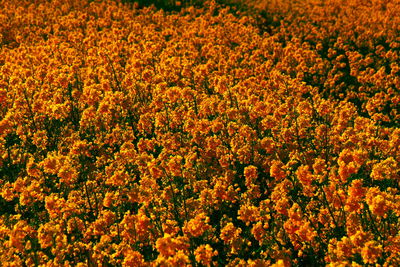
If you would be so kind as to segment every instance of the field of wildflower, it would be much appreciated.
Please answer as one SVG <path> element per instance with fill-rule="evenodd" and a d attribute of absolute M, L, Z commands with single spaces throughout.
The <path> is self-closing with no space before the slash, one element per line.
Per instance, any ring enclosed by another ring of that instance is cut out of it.
<path fill-rule="evenodd" d="M 200 4 L 189 1 L 165 1 L 171 9 L 120 0 L 0 0 L 0 266 L 321 266 L 400 266 L 400 0 L 283 0 L 245 1 L 229 5 L 210 1 Z"/>

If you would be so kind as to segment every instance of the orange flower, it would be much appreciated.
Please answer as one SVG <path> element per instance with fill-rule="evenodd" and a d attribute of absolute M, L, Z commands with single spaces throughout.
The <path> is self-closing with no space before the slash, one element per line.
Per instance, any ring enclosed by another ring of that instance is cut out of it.
<path fill-rule="evenodd" d="M 182 1 L 162 1 L 174 9 L 180 5 L 181 12 L 163 12 L 156 7 L 144 8 L 139 4 L 125 5 L 123 1 L 37 0 L 0 1 L 0 263 L 5 266 L 41 265 L 46 266 L 102 266 L 158 266 L 217 265 L 238 266 L 301 265 L 303 259 L 312 258 L 332 266 L 358 265 L 352 262 L 361 258 L 364 264 L 398 265 L 400 249 L 397 231 L 400 213 L 398 182 L 399 178 L 400 113 L 399 40 L 400 1 L 369 1 L 369 5 L 360 5 L 361 0 L 342 0 L 262 1 L 237 0 L 249 6 L 234 15 L 214 1 L 192 6 Z M 263 10 L 268 12 L 268 24 L 256 19 Z"/>
<path fill-rule="evenodd" d="M 271 267 L 288 267 L 292 265 L 289 262 L 282 259 L 280 259 L 275 262 L 277 263 L 272 264 Z"/>
<path fill-rule="evenodd" d="M 345 259 L 351 257 L 353 254 L 353 245 L 349 237 L 344 237 L 337 243 L 336 256 L 341 259 Z"/>
<path fill-rule="evenodd" d="M 364 232 L 363 230 L 359 230 L 349 237 L 354 245 L 355 246 L 358 248 L 362 248 L 366 242 L 372 238 L 372 235 L 368 232 Z"/>
<path fill-rule="evenodd" d="M 348 189 L 348 198 L 346 198 L 345 210 L 351 212 L 360 210 L 362 206 L 361 205 L 360 201 L 362 200 L 365 195 L 365 188 L 362 187 L 362 180 L 358 179 L 357 180 L 353 180 L 349 188 Z"/>
<path fill-rule="evenodd" d="M 61 198 L 60 198 L 54 194 L 53 195 L 47 196 L 45 199 L 45 205 L 46 209 L 50 216 L 50 218 L 54 218 L 53 219 L 58 217 L 62 214 L 64 207 L 66 203 L 65 199 Z"/>
<path fill-rule="evenodd" d="M 203 235 L 204 232 L 211 230 L 212 226 L 208 225 L 209 219 L 204 213 L 199 213 L 201 214 L 198 214 L 192 219 L 187 222 L 185 222 L 185 224 L 183 228 L 184 233 L 186 233 L 194 237 L 198 237 L 202 235 Z"/>
<path fill-rule="evenodd" d="M 382 246 L 380 245 L 375 241 L 368 241 L 364 246 L 361 251 L 361 255 L 364 263 L 367 264 L 372 264 L 376 263 L 379 257 L 381 256 L 382 252 Z"/>
<path fill-rule="evenodd" d="M 354 151 L 349 150 L 351 149 L 345 149 L 343 150 L 342 150 L 339 156 L 338 162 L 339 168 L 339 175 L 343 182 L 346 182 L 349 177 L 353 174 L 357 173 L 363 163 L 364 163 L 366 153 L 360 150 Z"/>
<path fill-rule="evenodd" d="M 398 177 L 398 169 L 397 167 L 398 165 L 396 161 L 393 157 L 390 157 L 374 165 L 372 169 L 371 176 L 372 178 L 376 180 L 391 179 L 397 179 Z"/>
<path fill-rule="evenodd" d="M 275 177 L 274 178 L 279 181 L 284 179 L 287 176 L 286 173 L 283 168 L 284 168 L 283 162 L 275 160 L 271 162 L 273 163 L 272 164 L 270 168 L 270 173 L 271 177 Z"/>
<path fill-rule="evenodd" d="M 182 162 L 183 158 L 180 156 L 175 156 L 170 159 L 168 163 L 168 168 L 172 175 L 175 176 L 181 176 L 182 174 Z"/>
<path fill-rule="evenodd" d="M 260 212 L 259 208 L 255 207 L 256 206 L 246 204 L 242 204 L 238 212 L 238 219 L 239 219 L 246 223 L 246 225 L 248 225 L 252 222 L 259 220 Z"/>
<path fill-rule="evenodd" d="M 126 171 L 120 170 L 118 170 L 114 172 L 112 176 L 107 179 L 106 182 L 107 185 L 118 186 L 122 186 L 129 182 L 130 178 Z"/>
<path fill-rule="evenodd" d="M 225 243 L 231 243 L 236 239 L 237 239 L 242 231 L 241 228 L 237 228 L 232 224 L 234 223 L 227 223 L 221 230 L 220 237 L 224 242 Z"/>
<path fill-rule="evenodd" d="M 314 176 L 309 169 L 309 166 L 305 166 L 303 165 L 298 168 L 296 172 L 297 177 L 299 180 L 303 185 L 304 186 L 310 186 L 313 180 L 314 180 Z"/>
<path fill-rule="evenodd" d="M 253 185 L 258 176 L 257 167 L 253 166 L 246 166 L 244 170 L 244 174 L 246 181 L 246 185 L 248 188 L 251 187 L 252 183 Z"/>
<path fill-rule="evenodd" d="M 62 166 L 59 170 L 58 175 L 61 179 L 60 178 L 60 182 L 65 183 L 71 185 L 75 183 L 78 177 L 78 173 L 75 168 L 68 164 L 64 163 L 65 165 Z"/>
<path fill-rule="evenodd" d="M 59 226 L 52 223 L 45 223 L 40 226 L 38 230 L 38 240 L 40 245 L 42 249 L 45 249 L 53 246 L 54 244 L 54 238 L 57 233 L 59 233 Z"/>
<path fill-rule="evenodd" d="M 14 191 L 11 184 L 8 182 L 7 182 L 2 186 L 1 197 L 8 201 L 12 201 L 13 200 L 15 196 Z"/>
<path fill-rule="evenodd" d="M 366 202 L 368 205 L 371 212 L 376 215 L 382 217 L 386 217 L 389 210 L 391 209 L 392 205 L 389 194 L 385 192 L 381 192 L 377 187 L 372 187 L 374 188 L 369 188 L 366 194 Z"/>
<path fill-rule="evenodd" d="M 57 157 L 53 155 L 49 155 L 40 165 L 44 167 L 43 168 L 46 173 L 53 174 L 57 174 L 58 171 L 60 167 L 58 162 L 58 158 Z"/>
<path fill-rule="evenodd" d="M 179 237 L 175 238 L 169 234 L 165 233 L 163 237 L 157 239 L 156 243 L 156 247 L 160 254 L 165 257 L 169 257 L 174 255 L 180 251 L 185 250 L 188 248 L 187 239 L 186 241 L 184 237 Z"/>
<path fill-rule="evenodd" d="M 262 147 L 266 152 L 266 153 L 270 154 L 274 153 L 275 149 L 275 144 L 272 138 L 266 137 L 260 141 L 261 148 Z"/>
<path fill-rule="evenodd" d="M 198 246 L 194 252 L 195 258 L 197 262 L 203 265 L 207 266 L 211 266 L 212 261 L 212 257 L 218 255 L 218 251 L 213 250 L 213 248 L 208 244 L 204 245 L 200 245 L 199 248 Z"/>
<path fill-rule="evenodd" d="M 264 228 L 262 223 L 260 222 L 258 222 L 254 224 L 251 230 L 251 232 L 254 237 L 259 243 L 261 245 L 263 244 L 265 233 L 266 235 L 266 232 Z"/>
<path fill-rule="evenodd" d="M 25 237 L 32 234 L 32 228 L 28 225 L 26 221 L 22 220 L 19 220 L 14 226 L 9 237 L 9 243 L 11 247 L 15 247 L 19 253 L 23 252 L 24 250 Z"/>

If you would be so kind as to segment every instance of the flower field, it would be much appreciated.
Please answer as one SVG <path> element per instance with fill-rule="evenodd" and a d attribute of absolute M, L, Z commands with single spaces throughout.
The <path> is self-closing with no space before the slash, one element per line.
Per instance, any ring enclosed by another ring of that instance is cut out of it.
<path fill-rule="evenodd" d="M 400 266 L 400 0 L 248 0 L 239 5 L 224 5 L 211 1 L 192 6 L 184 1 L 169 1 L 177 10 L 170 11 L 119 0 L 0 0 L 0 266 L 321 266 Z"/>

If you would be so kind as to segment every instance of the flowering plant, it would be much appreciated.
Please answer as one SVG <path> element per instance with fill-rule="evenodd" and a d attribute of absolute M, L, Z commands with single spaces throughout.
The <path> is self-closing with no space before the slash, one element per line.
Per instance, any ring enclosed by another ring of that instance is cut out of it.
<path fill-rule="evenodd" d="M 175 12 L 116 1 L 66 0 L 38 1 L 0 1 L 0 262 L 5 266 L 301 266 L 312 264 L 338 266 L 375 264 L 385 266 L 400 265 L 399 217 L 400 213 L 400 113 L 399 47 L 400 2 L 396 0 L 374 1 L 349 0 L 344 7 L 340 0 L 264 1 L 245 1 L 250 10 L 257 10 L 257 16 L 210 1 L 200 6 L 168 1 L 180 7 Z"/>

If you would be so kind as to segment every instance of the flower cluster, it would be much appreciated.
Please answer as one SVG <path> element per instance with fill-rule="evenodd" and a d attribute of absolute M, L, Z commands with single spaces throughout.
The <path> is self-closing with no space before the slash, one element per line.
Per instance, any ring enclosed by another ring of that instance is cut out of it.
<path fill-rule="evenodd" d="M 185 5 L 178 11 L 171 12 L 115 1 L 70 0 L 0 1 L 0 263 L 5 266 L 281 266 L 327 265 L 336 266 L 378 264 L 384 266 L 400 265 L 399 217 L 400 213 L 400 113 L 400 68 L 398 64 L 400 49 L 400 2 L 396 0 L 374 1 L 348 0 L 345 5 L 340 0 L 264 1 L 246 1 L 249 10 L 258 10 L 258 17 L 207 1 L 202 7 Z"/>

